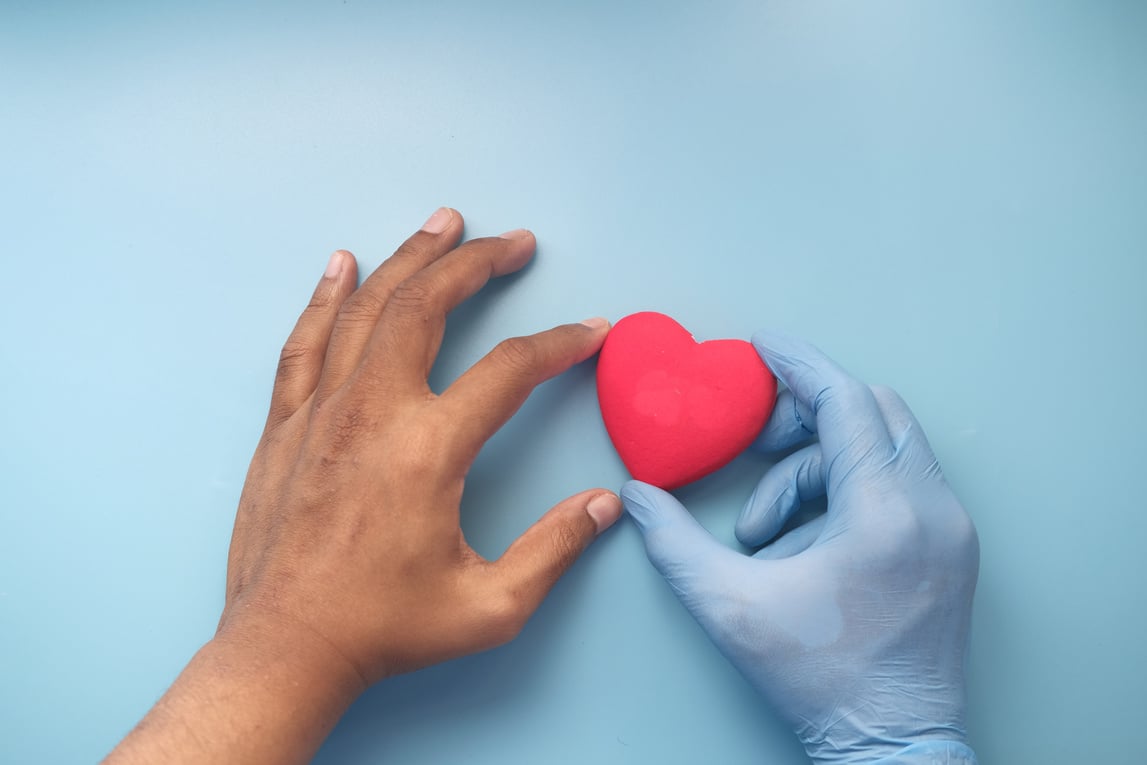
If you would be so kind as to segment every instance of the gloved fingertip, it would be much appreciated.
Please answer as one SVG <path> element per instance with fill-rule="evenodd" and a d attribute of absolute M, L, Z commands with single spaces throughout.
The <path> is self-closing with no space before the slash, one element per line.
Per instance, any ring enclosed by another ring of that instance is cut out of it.
<path fill-rule="evenodd" d="M 644 490 L 652 488 L 649 484 L 636 480 L 629 480 L 624 483 L 619 493 L 619 495 L 627 506 L 630 502 L 639 503 L 643 501 L 644 497 Z"/>
<path fill-rule="evenodd" d="M 742 544 L 751 544 L 747 541 L 747 537 L 751 536 L 749 533 L 754 524 L 754 519 L 757 513 L 756 504 L 759 491 L 759 485 L 758 485 L 743 506 L 735 523 L 734 529 L 735 535 Z"/>
<path fill-rule="evenodd" d="M 756 331 L 751 337 L 751 343 L 762 356 L 773 351 L 783 351 L 788 348 L 795 342 L 799 342 L 795 337 L 782 331 L 771 329 L 765 329 Z"/>
<path fill-rule="evenodd" d="M 624 483 L 619 493 L 622 495 L 630 494 L 635 496 L 640 494 L 645 489 L 657 488 L 651 485 L 636 479 L 631 479 Z"/>
<path fill-rule="evenodd" d="M 640 527 L 644 528 L 659 514 L 658 506 L 666 493 L 654 486 L 637 480 L 630 480 L 624 484 L 619 494 L 626 512 Z"/>
<path fill-rule="evenodd" d="M 787 488 L 779 495 L 766 496 L 760 491 L 765 482 L 761 482 L 745 504 L 736 522 L 734 530 L 737 538 L 742 544 L 752 547 L 760 546 L 776 535 L 784 521 L 784 513 L 777 509 L 787 497 Z"/>
<path fill-rule="evenodd" d="M 727 550 L 719 544 L 673 495 L 652 485 L 638 481 L 630 481 L 624 485 L 620 493 L 625 508 L 642 536 L 647 555 L 656 569 L 679 588 L 691 587 L 683 582 L 682 577 L 703 567 L 705 562 Z"/>

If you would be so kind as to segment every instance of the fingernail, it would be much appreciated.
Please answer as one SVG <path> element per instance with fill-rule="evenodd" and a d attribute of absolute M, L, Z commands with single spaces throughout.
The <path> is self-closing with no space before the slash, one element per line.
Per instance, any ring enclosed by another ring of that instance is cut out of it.
<path fill-rule="evenodd" d="M 435 234 L 443 233 L 449 225 L 453 217 L 452 211 L 449 208 L 441 207 L 433 213 L 422 226 L 421 230 L 428 233 Z"/>
<path fill-rule="evenodd" d="M 531 232 L 525 229 L 516 229 L 501 234 L 499 238 L 516 240 L 528 238 L 531 234 Z"/>
<path fill-rule="evenodd" d="M 607 327 L 611 324 L 607 319 L 600 317 L 592 317 L 579 322 L 583 325 L 595 330 Z"/>
<path fill-rule="evenodd" d="M 594 497 L 587 505 L 586 509 L 587 513 L 595 522 L 598 535 L 615 523 L 621 515 L 622 509 L 622 504 L 618 496 L 610 492 L 605 492 Z"/>
<path fill-rule="evenodd" d="M 334 252 L 331 256 L 324 272 L 324 278 L 332 279 L 337 277 L 340 274 L 343 267 L 343 260 L 344 256 L 343 251 L 339 250 Z"/>

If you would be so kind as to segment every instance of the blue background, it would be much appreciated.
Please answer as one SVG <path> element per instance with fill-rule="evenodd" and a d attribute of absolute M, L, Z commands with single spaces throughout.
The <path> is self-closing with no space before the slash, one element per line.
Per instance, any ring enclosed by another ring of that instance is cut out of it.
<path fill-rule="evenodd" d="M 812 339 L 863 379 L 894 385 L 914 407 L 981 534 L 983 558 L 970 667 L 970 736 L 984 763 L 1134 760 L 1147 685 L 1143 482 L 1147 337 L 1147 5 L 1129 2 L 361 3 L 7 3 L 0 10 L 0 251 L 3 261 L 0 408 L 0 762 L 95 761 L 144 713 L 216 625 L 233 511 L 266 408 L 277 352 L 334 248 L 349 247 L 369 270 L 442 203 L 462 210 L 471 236 L 530 226 L 540 240 L 537 262 L 465 305 L 454 318 L 435 380 L 446 383 L 501 338 L 591 316 L 661 309 L 707 340 L 778 326 Z M 710 645 L 645 559 L 636 530 L 623 521 L 579 562 L 513 645 L 381 684 L 358 702 L 321 751 L 319 762 L 802 762 L 800 746 Z M 599 421 L 590 363 L 543 387 L 479 458 L 464 501 L 464 530 L 480 552 L 495 556 L 539 514 L 568 493 L 625 479 Z M 749 455 L 681 494 L 706 526 L 731 543 L 733 519 L 768 462 Z"/>

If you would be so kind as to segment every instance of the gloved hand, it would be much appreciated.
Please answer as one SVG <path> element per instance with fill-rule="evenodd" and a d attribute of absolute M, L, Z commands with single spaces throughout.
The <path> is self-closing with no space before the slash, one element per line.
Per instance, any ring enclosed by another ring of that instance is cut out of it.
<path fill-rule="evenodd" d="M 820 440 L 784 458 L 767 472 L 737 520 L 736 537 L 749 546 L 765 545 L 752 558 L 724 547 L 708 534 L 673 496 L 647 484 L 631 480 L 622 490 L 624 505 L 643 535 L 648 557 L 717 646 L 794 728 L 814 763 L 975 763 L 974 753 L 966 746 L 964 663 L 980 555 L 974 525 L 945 480 L 923 432 L 903 400 L 891 390 L 863 385 L 808 343 L 779 334 L 758 333 L 752 342 L 773 372 L 787 386 L 756 445 L 767 451 L 784 451 L 817 434 Z M 802 503 L 828 493 L 827 513 L 773 539 Z"/>

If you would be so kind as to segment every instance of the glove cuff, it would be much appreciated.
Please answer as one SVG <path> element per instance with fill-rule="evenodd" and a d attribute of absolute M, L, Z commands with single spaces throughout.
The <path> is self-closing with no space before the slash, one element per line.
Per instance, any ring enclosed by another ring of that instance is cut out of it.
<path fill-rule="evenodd" d="M 872 765 L 977 765 L 977 759 L 973 750 L 964 743 L 952 741 L 927 741 L 910 745 L 896 754 L 873 762 Z"/>

